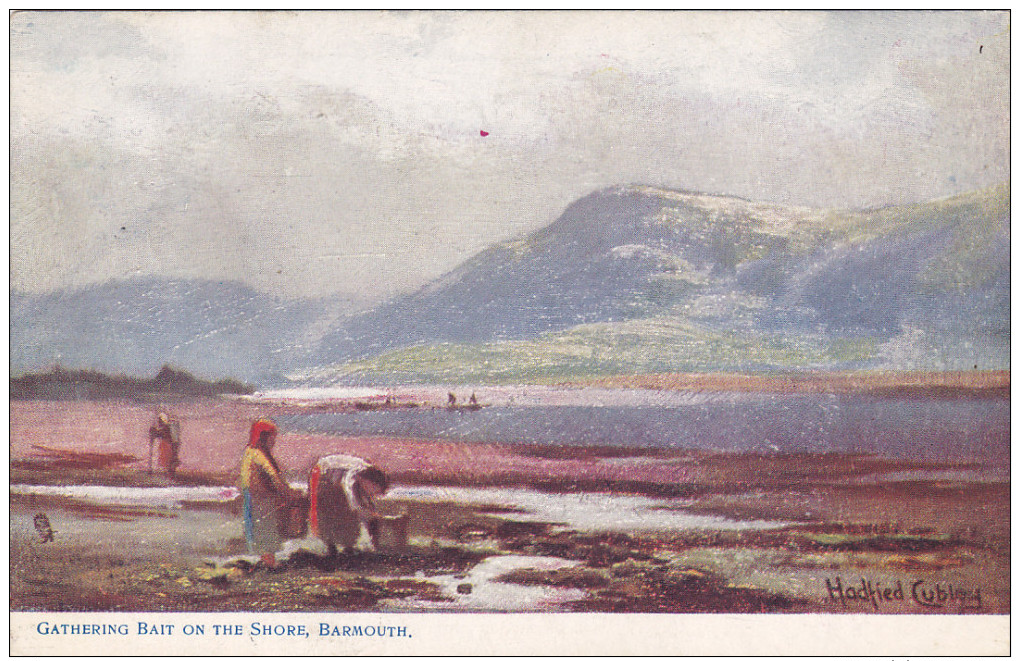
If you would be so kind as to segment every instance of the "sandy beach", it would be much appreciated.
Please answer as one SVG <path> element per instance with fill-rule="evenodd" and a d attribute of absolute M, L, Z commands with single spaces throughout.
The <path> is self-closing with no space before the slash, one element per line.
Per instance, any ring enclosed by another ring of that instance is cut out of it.
<path fill-rule="evenodd" d="M 275 452 L 290 481 L 300 489 L 315 458 L 328 453 L 358 454 L 390 474 L 395 486 L 381 504 L 386 512 L 409 514 L 409 545 L 403 549 L 328 558 L 312 538 L 288 542 L 278 568 L 268 569 L 245 554 L 235 483 L 240 454 L 251 419 L 292 414 L 294 403 L 196 399 L 172 403 L 186 435 L 177 477 L 148 473 L 147 430 L 154 411 L 149 403 L 124 401 L 66 402 L 18 401 L 11 404 L 11 610 L 136 611 L 488 611 L 1009 613 L 1009 480 L 973 462 L 926 462 L 843 453 L 732 453 L 671 448 L 534 446 L 386 436 L 346 436 L 283 430 Z M 43 514 L 53 535 L 48 541 L 37 523 Z"/>

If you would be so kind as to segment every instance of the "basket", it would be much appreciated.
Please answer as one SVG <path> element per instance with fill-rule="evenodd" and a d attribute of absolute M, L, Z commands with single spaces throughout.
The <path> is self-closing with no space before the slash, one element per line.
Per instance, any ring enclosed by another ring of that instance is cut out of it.
<path fill-rule="evenodd" d="M 282 506 L 278 523 L 280 536 L 286 539 L 301 538 L 306 535 L 308 527 L 308 520 L 309 500 L 306 496 L 298 499 L 290 500 Z"/>

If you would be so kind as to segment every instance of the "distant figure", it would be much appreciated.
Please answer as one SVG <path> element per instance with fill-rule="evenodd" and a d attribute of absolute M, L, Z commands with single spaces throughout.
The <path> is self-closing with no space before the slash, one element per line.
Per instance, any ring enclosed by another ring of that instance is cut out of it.
<path fill-rule="evenodd" d="M 469 400 L 469 404 L 473 406 L 477 406 L 478 404 L 477 398 L 474 392 L 472 392 L 472 393 Z"/>
<path fill-rule="evenodd" d="M 456 397 L 453 392 L 449 392 L 448 395 L 448 406 L 452 407 L 456 405 Z"/>
<path fill-rule="evenodd" d="M 275 566 L 275 552 L 280 549 L 283 539 L 280 529 L 285 529 L 292 504 L 304 498 L 300 491 L 292 489 L 284 480 L 280 468 L 272 454 L 278 431 L 276 426 L 271 420 L 261 419 L 251 425 L 249 440 L 242 457 L 240 480 L 243 502 L 244 531 L 249 553 L 260 553 L 262 561 L 269 567 Z"/>
<path fill-rule="evenodd" d="M 342 546 L 345 552 L 354 551 L 357 542 L 363 533 L 367 533 L 373 550 L 377 548 L 379 537 L 380 515 L 377 510 L 373 499 L 384 494 L 389 487 L 389 482 L 383 471 L 360 458 L 346 455 L 329 455 L 318 460 L 311 472 L 309 479 L 310 504 L 309 525 L 311 531 L 325 543 L 331 556 L 337 554 L 337 545 Z"/>
<path fill-rule="evenodd" d="M 179 456 L 181 442 L 179 422 L 164 410 L 160 410 L 154 423 L 149 429 L 149 473 L 152 474 L 152 455 L 153 445 L 157 439 L 159 440 L 158 451 L 158 467 L 165 470 L 172 477 L 180 463 Z"/>

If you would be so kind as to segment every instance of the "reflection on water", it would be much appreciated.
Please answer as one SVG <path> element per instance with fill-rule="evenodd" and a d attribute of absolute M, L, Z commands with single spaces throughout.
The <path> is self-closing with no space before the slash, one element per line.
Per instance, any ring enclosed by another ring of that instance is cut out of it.
<path fill-rule="evenodd" d="M 600 493 L 550 493 L 518 488 L 486 488 L 413 486 L 392 488 L 383 500 L 438 502 L 449 502 L 472 505 L 499 505 L 516 511 L 493 515 L 509 520 L 550 522 L 581 531 L 627 531 L 677 529 L 739 530 L 777 528 L 788 524 L 771 521 L 736 521 L 717 516 L 699 515 L 687 512 L 682 508 L 686 501 Z M 238 497 L 239 491 L 232 487 L 126 487 L 95 485 L 65 485 L 61 486 L 17 484 L 9 486 L 11 495 L 60 496 L 98 505 L 168 508 L 177 509 L 185 502 L 229 502 Z M 296 488 L 307 488 L 304 484 L 295 484 Z"/>
<path fill-rule="evenodd" d="M 452 601 L 431 601 L 412 599 L 390 601 L 387 610 L 416 611 L 441 610 L 467 612 L 477 611 L 498 612 L 513 612 L 550 610 L 563 603 L 584 598 L 587 593 L 583 589 L 518 584 L 501 582 L 497 579 L 515 570 L 526 569 L 549 571 L 577 565 L 578 562 L 556 558 L 536 556 L 507 555 L 487 557 L 464 574 L 426 575 L 420 572 L 415 577 L 440 585 L 443 595 Z"/>
<path fill-rule="evenodd" d="M 99 505 L 177 508 L 184 502 L 229 502 L 240 496 L 240 491 L 233 487 L 211 486 L 137 487 L 130 487 L 99 485 L 51 485 L 15 484 L 10 486 L 10 494 L 15 495 L 32 495 L 65 497 Z"/>
<path fill-rule="evenodd" d="M 790 524 L 782 522 L 757 520 L 739 521 L 719 516 L 693 514 L 683 509 L 683 505 L 689 501 L 603 493 L 551 493 L 515 488 L 421 487 L 397 487 L 388 492 L 388 498 L 432 502 L 450 502 L 475 505 L 496 505 L 514 510 L 491 515 L 508 520 L 546 522 L 558 524 L 573 530 L 588 532 L 627 532 L 661 530 L 756 530 L 779 528 Z"/>

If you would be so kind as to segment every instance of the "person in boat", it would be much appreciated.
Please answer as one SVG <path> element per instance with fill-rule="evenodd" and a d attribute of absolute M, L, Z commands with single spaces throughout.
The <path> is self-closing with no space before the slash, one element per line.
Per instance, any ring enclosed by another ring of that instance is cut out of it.
<path fill-rule="evenodd" d="M 281 470 L 272 452 L 278 433 L 277 427 L 271 420 L 261 419 L 252 424 L 249 434 L 249 441 L 242 456 L 239 486 L 242 492 L 244 533 L 249 553 L 258 553 L 267 566 L 275 566 L 275 552 L 280 549 L 283 539 L 281 532 L 286 526 L 285 517 L 289 516 L 291 506 L 303 498 L 301 492 L 290 487 L 283 478 Z"/>
<path fill-rule="evenodd" d="M 472 393 L 469 400 L 469 404 L 472 406 L 476 406 L 478 405 L 478 401 L 475 393 L 473 391 Z"/>
<path fill-rule="evenodd" d="M 309 527 L 312 533 L 321 539 L 326 545 L 330 555 L 336 555 L 338 546 L 343 547 L 345 553 L 353 552 L 362 536 L 367 537 L 367 545 L 373 550 L 377 549 L 381 517 L 373 500 L 383 495 L 389 489 L 389 482 L 384 472 L 361 458 L 340 454 L 321 457 L 312 469 L 309 478 L 310 505 L 309 510 Z"/>
<path fill-rule="evenodd" d="M 150 461 L 149 472 L 152 473 L 151 457 L 152 459 L 153 446 L 158 439 L 158 455 L 157 466 L 166 471 L 168 475 L 173 476 L 180 463 L 179 455 L 181 442 L 180 435 L 180 423 L 166 411 L 162 409 L 157 412 L 156 420 L 149 429 L 149 453 Z"/>

